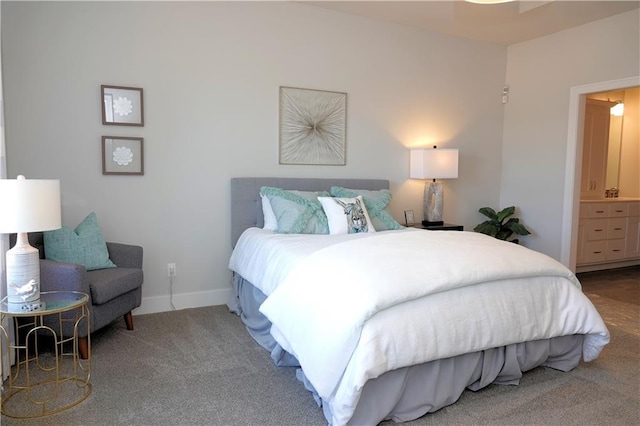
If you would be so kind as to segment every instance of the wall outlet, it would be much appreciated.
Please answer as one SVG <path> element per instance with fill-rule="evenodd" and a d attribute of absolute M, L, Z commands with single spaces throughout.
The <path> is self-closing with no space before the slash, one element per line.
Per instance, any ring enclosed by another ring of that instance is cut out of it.
<path fill-rule="evenodd" d="M 171 278 L 171 277 L 175 277 L 177 275 L 176 272 L 176 264 L 174 263 L 168 263 L 167 266 L 167 276 Z"/>

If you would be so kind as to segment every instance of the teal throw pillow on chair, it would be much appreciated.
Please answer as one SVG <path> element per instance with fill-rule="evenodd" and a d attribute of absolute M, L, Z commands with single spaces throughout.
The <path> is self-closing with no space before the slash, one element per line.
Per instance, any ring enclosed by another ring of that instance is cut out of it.
<path fill-rule="evenodd" d="M 117 266 L 109 259 L 109 255 L 105 241 L 99 227 L 96 214 L 92 212 L 73 230 L 65 226 L 57 230 L 44 232 L 44 249 L 46 258 L 50 260 L 83 265 L 88 271 L 98 269 L 113 268 Z"/>

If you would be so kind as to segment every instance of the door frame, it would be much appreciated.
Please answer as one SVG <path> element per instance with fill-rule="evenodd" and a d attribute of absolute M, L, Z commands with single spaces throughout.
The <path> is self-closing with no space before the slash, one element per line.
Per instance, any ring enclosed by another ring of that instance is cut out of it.
<path fill-rule="evenodd" d="M 640 76 L 632 77 L 571 87 L 570 92 L 566 159 L 562 222 L 561 246 L 560 261 L 575 273 L 576 265 L 580 196 L 581 168 L 583 153 L 583 136 L 584 114 L 586 99 L 586 94 L 602 92 L 640 86 Z"/>

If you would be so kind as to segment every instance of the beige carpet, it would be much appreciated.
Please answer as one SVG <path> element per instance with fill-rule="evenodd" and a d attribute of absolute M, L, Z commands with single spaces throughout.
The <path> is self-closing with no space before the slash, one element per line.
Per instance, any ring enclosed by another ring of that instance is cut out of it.
<path fill-rule="evenodd" d="M 311 396 L 296 379 L 294 369 L 275 367 L 268 354 L 250 338 L 239 319 L 223 306 L 218 306 L 139 316 L 135 316 L 135 330 L 131 332 L 119 321 L 94 335 L 92 348 L 94 357 L 92 381 L 94 390 L 85 402 L 69 411 L 43 419 L 26 421 L 2 417 L 2 425 L 327 425 L 324 417 Z M 537 368 L 525 374 L 519 386 L 490 386 L 478 392 L 466 391 L 457 403 L 406 425 L 640 425 L 640 358 L 639 309 L 640 267 L 616 279 L 613 273 L 580 277 L 586 291 L 609 325 L 613 339 L 597 361 L 580 365 L 571 372 L 565 373 L 545 368 Z"/>

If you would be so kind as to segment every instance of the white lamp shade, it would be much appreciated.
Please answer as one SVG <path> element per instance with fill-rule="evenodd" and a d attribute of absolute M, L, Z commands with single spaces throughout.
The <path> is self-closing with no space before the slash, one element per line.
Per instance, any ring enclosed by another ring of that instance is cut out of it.
<path fill-rule="evenodd" d="M 458 149 L 411 149 L 410 154 L 410 178 L 417 179 L 450 179 L 458 177 Z"/>
<path fill-rule="evenodd" d="M 61 225 L 60 184 L 59 180 L 48 180 L 28 179 L 21 176 L 16 179 L 0 179 L 0 233 L 24 233 L 59 229 Z"/>

